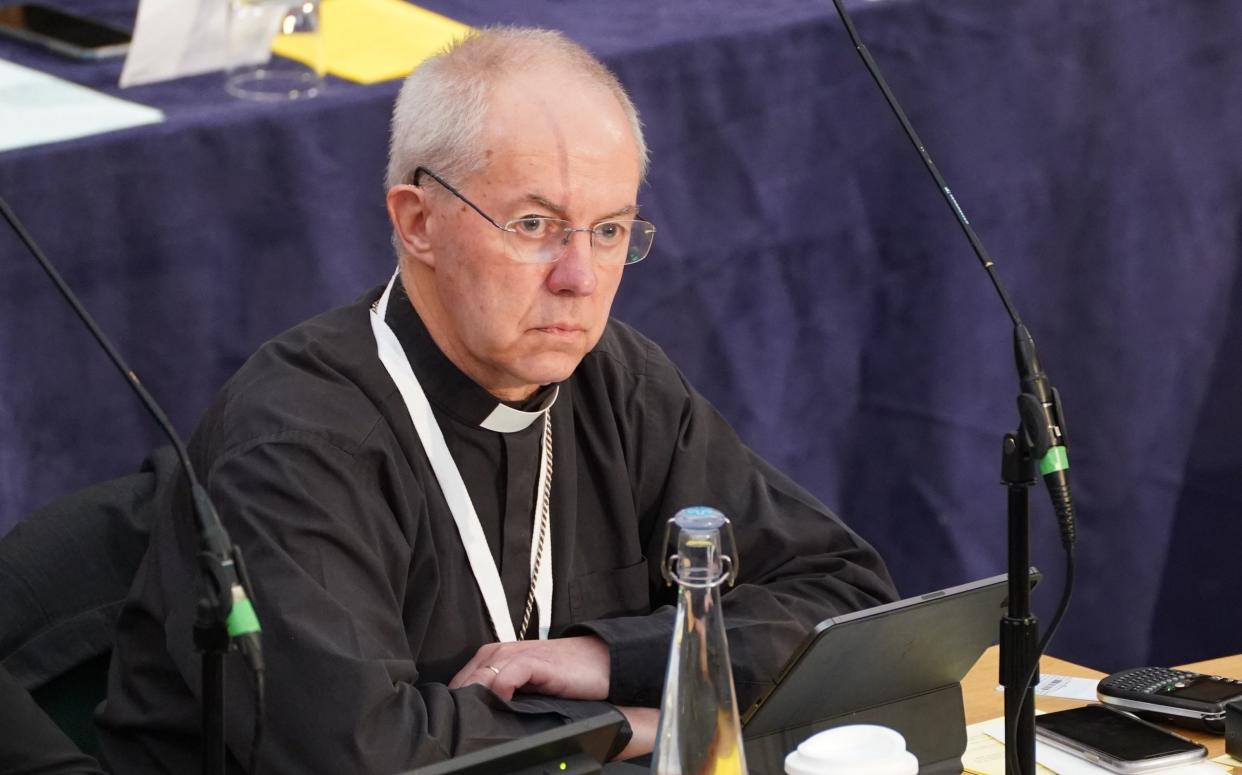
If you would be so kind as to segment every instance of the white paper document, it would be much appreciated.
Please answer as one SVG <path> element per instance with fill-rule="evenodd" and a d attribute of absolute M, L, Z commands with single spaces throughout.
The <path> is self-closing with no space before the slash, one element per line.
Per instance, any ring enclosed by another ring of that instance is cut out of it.
<path fill-rule="evenodd" d="M 39 71 L 0 60 L 0 117 L 0 151 L 77 138 L 162 121 L 164 116 L 159 110 L 112 97 Z"/>
<path fill-rule="evenodd" d="M 290 5 L 283 0 L 239 0 L 235 3 L 240 24 L 235 28 L 233 42 L 229 40 L 230 1 L 226 0 L 140 0 L 132 42 L 120 77 L 120 87 L 126 87 L 174 79 L 224 69 L 233 62 L 251 64 L 264 63 L 271 54 L 271 44 Z"/>
<path fill-rule="evenodd" d="M 1044 674 L 1035 689 L 1035 695 L 1090 701 L 1098 701 L 1097 694 L 1098 679 L 1084 678 L 1048 674 Z M 999 692 L 1005 690 L 1003 686 L 998 685 L 995 690 Z"/>

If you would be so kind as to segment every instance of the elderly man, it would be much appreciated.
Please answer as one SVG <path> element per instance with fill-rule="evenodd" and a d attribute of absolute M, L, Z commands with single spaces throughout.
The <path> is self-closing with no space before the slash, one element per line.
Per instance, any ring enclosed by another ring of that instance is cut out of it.
<path fill-rule="evenodd" d="M 681 506 L 712 504 L 734 519 L 743 575 L 723 599 L 739 695 L 744 703 L 764 687 L 809 627 L 826 616 L 892 599 L 892 584 L 878 556 L 816 500 L 747 449 L 655 345 L 608 315 L 625 266 L 647 256 L 656 228 L 639 217 L 636 197 L 647 157 L 637 116 L 623 88 L 601 63 L 554 32 L 499 28 L 477 34 L 421 66 L 404 84 L 393 118 L 387 202 L 399 259 L 398 274 L 351 306 L 314 318 L 267 343 L 224 388 L 192 439 L 192 455 L 233 538 L 246 552 L 265 635 L 268 706 L 261 756 L 267 772 L 395 772 L 620 707 L 631 723 L 628 755 L 651 749 L 672 627 L 674 597 L 660 579 L 662 525 Z M 193 544 L 183 512 L 159 525 L 121 621 L 108 701 L 101 719 L 105 755 L 118 771 L 192 771 L 198 751 L 197 662 L 191 645 Z M 232 669 L 227 740 L 235 764 L 250 757 L 253 717 L 246 673 Z"/>

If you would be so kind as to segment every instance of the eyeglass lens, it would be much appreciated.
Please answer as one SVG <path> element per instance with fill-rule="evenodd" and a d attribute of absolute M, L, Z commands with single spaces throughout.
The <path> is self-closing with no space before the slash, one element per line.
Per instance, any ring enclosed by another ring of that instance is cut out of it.
<path fill-rule="evenodd" d="M 575 228 L 565 220 L 540 217 L 529 217 L 512 221 L 504 227 L 516 259 L 539 264 L 554 261 L 562 255 L 576 232 L 589 232 L 593 258 L 598 262 L 605 264 L 628 264 L 643 260 L 651 248 L 655 227 L 645 221 L 610 221 L 596 225 L 590 229 Z"/>

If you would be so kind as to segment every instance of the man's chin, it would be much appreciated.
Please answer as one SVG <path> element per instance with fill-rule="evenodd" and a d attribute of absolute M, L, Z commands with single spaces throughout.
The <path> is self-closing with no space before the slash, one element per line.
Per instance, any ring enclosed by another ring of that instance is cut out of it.
<path fill-rule="evenodd" d="M 545 355 L 538 358 L 525 369 L 523 376 L 530 384 L 539 385 L 544 385 L 562 382 L 571 376 L 581 362 L 583 354 L 558 353 L 553 355 Z"/>

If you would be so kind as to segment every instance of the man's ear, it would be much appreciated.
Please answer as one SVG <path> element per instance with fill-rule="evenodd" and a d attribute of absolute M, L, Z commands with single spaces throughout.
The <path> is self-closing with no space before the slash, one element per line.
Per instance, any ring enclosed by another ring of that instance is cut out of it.
<path fill-rule="evenodd" d="M 430 266 L 434 266 L 434 255 L 428 222 L 430 213 L 428 192 L 423 188 L 405 184 L 394 186 L 388 190 L 386 200 L 387 208 L 393 229 L 394 241 L 402 254 Z"/>

